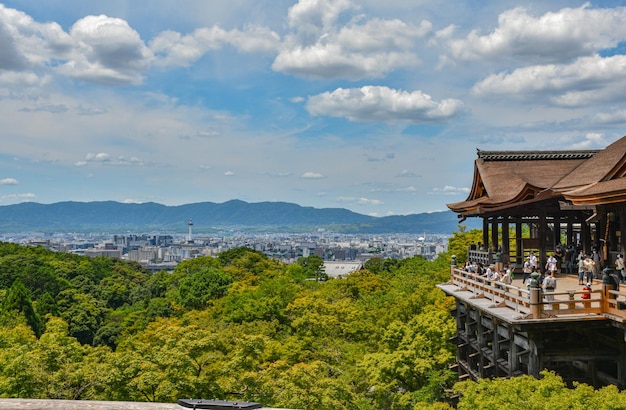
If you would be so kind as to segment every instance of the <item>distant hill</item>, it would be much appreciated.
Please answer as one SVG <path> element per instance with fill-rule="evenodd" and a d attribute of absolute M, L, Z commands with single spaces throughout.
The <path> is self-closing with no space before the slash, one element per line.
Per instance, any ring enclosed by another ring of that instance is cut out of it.
<path fill-rule="evenodd" d="M 282 202 L 270 202 L 250 203 L 238 200 L 233 200 L 222 203 L 203 202 L 176 206 L 168 206 L 155 203 L 129 204 L 111 201 L 97 202 L 63 202 L 48 204 L 28 202 L 0 207 L 0 232 L 122 232 L 126 231 L 153 232 L 186 232 L 189 219 L 193 219 L 193 232 L 204 233 L 226 229 L 236 229 L 252 231 L 289 232 L 317 229 L 324 229 L 341 233 L 450 233 L 458 228 L 457 216 L 452 211 L 417 214 L 402 216 L 375 217 L 363 215 L 341 208 L 326 208 L 320 209 Z M 467 220 L 464 224 L 470 228 L 478 227 L 478 221 Z"/>

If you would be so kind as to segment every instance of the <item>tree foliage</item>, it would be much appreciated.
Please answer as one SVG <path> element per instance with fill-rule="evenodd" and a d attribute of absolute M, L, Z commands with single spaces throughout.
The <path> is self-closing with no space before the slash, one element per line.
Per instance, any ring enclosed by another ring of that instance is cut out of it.
<path fill-rule="evenodd" d="M 200 397 L 261 402 L 266 407 L 379 410 L 446 409 L 451 407 L 443 401 L 452 389 L 459 395 L 459 409 L 626 408 L 623 395 L 614 388 L 596 390 L 581 384 L 569 390 L 556 375 L 546 373 L 541 381 L 530 378 L 456 383 L 448 367 L 454 360 L 454 348 L 448 341 L 455 331 L 455 322 L 450 313 L 454 303 L 433 285 L 448 280 L 450 252 L 432 261 L 417 257 L 391 261 L 378 259 L 344 279 L 313 280 L 323 261 L 310 257 L 288 266 L 247 247 L 229 251 L 216 257 L 201 257 L 180 263 L 174 272 L 147 273 L 136 264 L 105 258 L 87 258 L 0 243 L 0 283 L 3 316 L 0 325 L 0 396 L 15 397 L 174 402 L 181 397 Z M 460 232 L 451 240 L 453 249 L 464 248 L 474 233 Z M 38 268 L 45 272 L 51 284 L 43 284 L 34 277 Z M 45 317 L 45 327 L 37 328 L 28 318 Z"/>

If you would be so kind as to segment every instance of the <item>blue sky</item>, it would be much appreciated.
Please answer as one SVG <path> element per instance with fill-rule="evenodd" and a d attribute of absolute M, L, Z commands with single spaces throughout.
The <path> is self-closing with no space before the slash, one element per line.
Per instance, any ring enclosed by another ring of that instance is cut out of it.
<path fill-rule="evenodd" d="M 318 208 L 339 207 L 378 216 L 446 210 L 445 204 L 465 200 L 470 187 L 476 150 L 537 150 L 602 148 L 626 134 L 626 9 L 623 1 L 574 2 L 557 1 L 325 0 L 243 0 L 59 1 L 22 0 L 0 3 L 0 206 L 23 202 L 95 201 L 154 202 L 170 205 L 236 199 L 252 202 L 285 201 Z"/>

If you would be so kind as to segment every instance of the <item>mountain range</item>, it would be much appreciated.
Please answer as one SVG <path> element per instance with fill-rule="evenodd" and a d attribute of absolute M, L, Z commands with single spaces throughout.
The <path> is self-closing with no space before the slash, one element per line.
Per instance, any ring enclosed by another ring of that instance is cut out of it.
<path fill-rule="evenodd" d="M 458 218 L 453 212 L 447 211 L 417 214 L 376 217 L 359 214 L 343 208 L 312 208 L 284 202 L 269 202 L 249 203 L 238 199 L 222 203 L 204 202 L 173 206 L 168 206 L 156 203 L 123 203 L 112 201 L 88 202 L 61 202 L 50 204 L 28 202 L 0 207 L 0 232 L 46 232 L 50 233 L 81 232 L 187 232 L 189 220 L 193 221 L 193 233 L 207 233 L 228 229 L 261 232 L 290 232 L 323 229 L 339 233 L 410 233 L 414 234 L 431 233 L 451 233 L 458 228 Z M 467 220 L 463 224 L 470 228 L 479 228 L 479 221 Z"/>

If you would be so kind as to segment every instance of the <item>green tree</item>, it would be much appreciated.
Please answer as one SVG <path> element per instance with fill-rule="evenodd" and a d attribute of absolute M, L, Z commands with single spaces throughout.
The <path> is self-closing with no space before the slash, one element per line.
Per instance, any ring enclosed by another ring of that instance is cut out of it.
<path fill-rule="evenodd" d="M 210 268 L 195 272 L 190 276 L 181 279 L 179 286 L 179 300 L 182 305 L 189 309 L 202 309 L 207 307 L 207 302 L 212 299 L 217 299 L 223 296 L 231 283 L 233 282 L 233 279 L 221 270 L 216 268 Z"/>
<path fill-rule="evenodd" d="M 324 267 L 324 260 L 320 257 L 316 255 L 311 255 L 307 257 L 300 257 L 297 261 L 298 264 L 304 268 L 305 274 L 307 278 L 314 278 L 319 281 L 320 280 L 324 280 L 328 278 L 325 274 Z"/>
<path fill-rule="evenodd" d="M 92 344 L 95 335 L 104 319 L 107 310 L 103 307 L 103 303 L 89 294 L 85 294 L 73 289 L 69 289 L 60 293 L 58 303 L 62 318 L 69 324 L 69 334 L 74 337 L 81 343 Z"/>
<path fill-rule="evenodd" d="M 37 337 L 39 337 L 43 330 L 43 324 L 41 319 L 34 308 L 29 292 L 19 279 L 16 278 L 3 301 L 2 310 L 4 315 L 7 316 L 17 312 L 23 314 L 27 323 L 31 328 Z"/>
<path fill-rule="evenodd" d="M 467 232 L 465 226 L 459 224 L 459 230 L 453 232 L 453 236 L 448 240 L 448 255 L 456 255 L 457 265 L 462 266 L 467 259 L 469 247 L 473 240 L 475 243 L 482 242 L 482 230 L 478 229 L 473 229 Z"/>
<path fill-rule="evenodd" d="M 531 410 L 555 409 L 559 410 L 574 409 L 583 409 L 614 410 L 626 408 L 626 392 L 621 392 L 614 386 L 609 386 L 596 390 L 586 384 L 576 383 L 573 389 L 568 388 L 562 378 L 553 372 L 543 371 L 539 380 L 531 376 L 522 376 L 509 379 L 482 379 L 477 382 L 460 382 L 455 385 L 455 390 L 461 394 L 458 410 L 491 409 L 513 410 L 521 408 Z"/>
<path fill-rule="evenodd" d="M 36 302 L 35 307 L 36 305 L 36 310 L 39 316 L 43 318 L 48 314 L 59 317 L 60 313 L 58 306 L 54 298 L 46 291 Z"/>
<path fill-rule="evenodd" d="M 455 376 L 447 367 L 454 361 L 455 351 L 449 340 L 456 332 L 455 321 L 450 317 L 449 307 L 444 304 L 427 308 L 407 323 L 396 321 L 388 326 L 376 352 L 365 355 L 360 365 L 365 374 L 374 396 L 388 408 L 405 408 L 409 405 L 413 406 L 420 402 L 435 402 L 442 396 L 446 387 L 450 387 Z"/>

